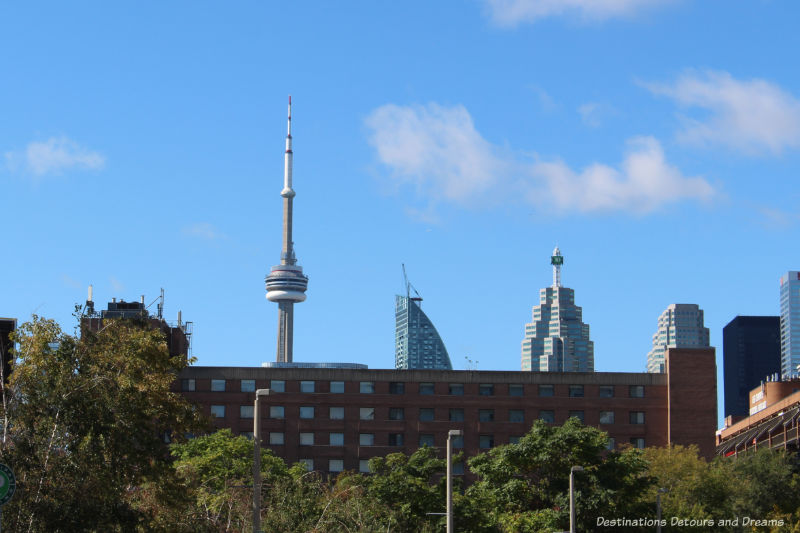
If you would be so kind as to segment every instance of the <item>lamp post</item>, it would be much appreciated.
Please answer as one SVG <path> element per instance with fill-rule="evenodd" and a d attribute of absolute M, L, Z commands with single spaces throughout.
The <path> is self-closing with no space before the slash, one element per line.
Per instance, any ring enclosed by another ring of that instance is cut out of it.
<path fill-rule="evenodd" d="M 462 430 L 448 430 L 446 457 L 447 464 L 446 477 L 447 475 L 446 484 L 446 533 L 453 533 L 453 520 L 452 497 L 452 438 L 455 437 L 462 436 L 463 434 Z"/>
<path fill-rule="evenodd" d="M 669 489 L 663 488 L 659 488 L 657 491 L 657 533 L 661 533 L 661 493 L 667 493 Z"/>
<path fill-rule="evenodd" d="M 259 409 L 259 398 L 272 394 L 270 389 L 258 389 L 255 394 L 254 409 L 254 454 L 253 477 L 253 533 L 261 533 L 260 522 L 261 492 L 261 459 L 260 455 L 261 441 L 261 427 Z"/>
<path fill-rule="evenodd" d="M 570 516 L 570 533 L 576 533 L 575 501 L 574 492 L 574 473 L 584 471 L 584 468 L 581 466 L 572 466 L 570 471 L 569 486 L 569 494 Z"/>

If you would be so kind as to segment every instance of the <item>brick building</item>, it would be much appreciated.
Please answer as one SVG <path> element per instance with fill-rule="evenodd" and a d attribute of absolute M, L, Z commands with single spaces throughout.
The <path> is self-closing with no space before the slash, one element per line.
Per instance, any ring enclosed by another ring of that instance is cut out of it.
<path fill-rule="evenodd" d="M 214 417 L 216 428 L 229 428 L 236 434 L 252 435 L 255 389 L 270 388 L 273 394 L 261 400 L 262 443 L 288 462 L 305 461 L 311 468 L 322 471 L 365 470 L 367 459 L 395 452 L 413 453 L 421 444 L 444 448 L 448 429 L 462 429 L 465 436 L 453 444 L 471 456 L 494 446 L 510 443 L 526 433 L 537 418 L 559 425 L 572 415 L 609 433 L 611 446 L 663 446 L 669 443 L 698 445 L 705 456 L 713 456 L 717 411 L 715 349 L 668 349 L 667 373 L 549 373 L 518 371 L 460 371 L 237 367 L 188 367 L 180 373 L 176 386 L 187 398 L 201 405 L 203 410 Z"/>

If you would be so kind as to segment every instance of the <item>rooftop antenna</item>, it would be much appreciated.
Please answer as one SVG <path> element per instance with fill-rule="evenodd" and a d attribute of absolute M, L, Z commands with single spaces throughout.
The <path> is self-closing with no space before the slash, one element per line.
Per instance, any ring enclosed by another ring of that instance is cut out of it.
<path fill-rule="evenodd" d="M 561 281 L 561 268 L 563 264 L 564 259 L 557 245 L 556 246 L 551 257 L 551 263 L 553 266 L 553 287 L 557 288 L 562 286 Z"/>

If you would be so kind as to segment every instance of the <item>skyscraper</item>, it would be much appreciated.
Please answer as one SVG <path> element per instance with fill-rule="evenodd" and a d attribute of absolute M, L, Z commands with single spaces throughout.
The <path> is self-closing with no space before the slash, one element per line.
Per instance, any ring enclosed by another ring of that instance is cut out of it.
<path fill-rule="evenodd" d="M 594 348 L 589 333 L 589 325 L 582 322 L 582 308 L 575 305 L 574 290 L 561 285 L 561 268 L 564 260 L 557 246 L 551 258 L 553 269 L 553 286 L 539 290 L 540 303 L 532 309 L 533 321 L 525 325 L 525 337 L 522 343 L 522 370 L 550 372 L 594 372 Z"/>
<path fill-rule="evenodd" d="M 780 278 L 780 316 L 781 338 L 781 372 L 783 380 L 800 376 L 800 271 L 789 271 Z"/>
<path fill-rule="evenodd" d="M 658 318 L 658 328 L 652 339 L 652 348 L 647 357 L 647 371 L 653 373 L 664 373 L 665 363 L 665 348 L 702 348 L 709 347 L 709 329 L 704 327 L 704 318 L 703 311 L 695 304 L 670 304 Z"/>
<path fill-rule="evenodd" d="M 395 369 L 432 369 L 451 370 L 452 366 L 445 346 L 434 325 L 421 308 L 421 298 L 414 288 L 417 297 L 411 297 L 409 292 L 412 288 L 406 277 L 406 296 L 396 295 L 395 300 L 396 333 L 395 354 Z"/>
<path fill-rule="evenodd" d="M 294 304 L 305 300 L 308 281 L 308 277 L 303 274 L 303 270 L 297 263 L 294 251 L 292 237 L 292 221 L 293 199 L 296 193 L 292 188 L 292 160 L 291 111 L 291 97 L 289 97 L 287 134 L 286 138 L 284 184 L 281 194 L 283 201 L 283 240 L 280 264 L 272 267 L 270 274 L 266 277 L 265 282 L 268 300 L 279 303 L 278 319 L 277 362 L 286 362 L 291 363 L 293 359 L 293 316 Z"/>
<path fill-rule="evenodd" d="M 780 318 L 776 316 L 737 316 L 723 328 L 724 416 L 749 416 L 749 392 L 768 376 L 780 372 Z"/>

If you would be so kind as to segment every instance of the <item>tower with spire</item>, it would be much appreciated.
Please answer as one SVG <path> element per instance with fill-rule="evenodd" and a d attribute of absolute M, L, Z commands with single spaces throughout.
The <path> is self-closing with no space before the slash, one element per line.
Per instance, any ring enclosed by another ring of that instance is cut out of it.
<path fill-rule="evenodd" d="M 292 220 L 293 200 L 295 193 L 292 187 L 292 166 L 291 99 L 290 95 L 288 107 L 288 120 L 286 141 L 284 173 L 284 184 L 281 194 L 283 201 L 283 240 L 280 264 L 272 267 L 270 274 L 266 276 L 265 282 L 266 288 L 266 298 L 270 301 L 278 303 L 278 318 L 277 363 L 293 363 L 293 320 L 294 304 L 305 300 L 308 281 L 308 277 L 303 274 L 303 269 L 297 264 L 292 237 Z"/>
<path fill-rule="evenodd" d="M 574 290 L 562 286 L 561 270 L 565 259 L 556 246 L 550 260 L 553 270 L 553 285 L 539 290 L 539 305 L 534 306 L 532 312 L 532 322 L 525 325 L 525 337 L 522 343 L 522 370 L 549 372 L 594 372 L 594 354 L 593 343 L 589 336 L 589 325 L 582 322 L 582 308 L 575 305 Z"/>

